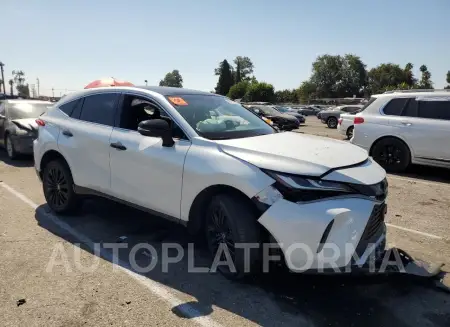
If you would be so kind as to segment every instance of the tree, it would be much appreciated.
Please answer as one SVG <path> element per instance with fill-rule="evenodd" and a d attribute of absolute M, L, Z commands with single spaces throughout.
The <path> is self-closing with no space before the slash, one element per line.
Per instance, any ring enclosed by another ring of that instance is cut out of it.
<path fill-rule="evenodd" d="M 30 97 L 30 93 L 29 86 L 28 84 L 20 84 L 22 85 L 17 85 L 16 88 L 18 92 L 18 95 L 19 97 L 28 98 Z"/>
<path fill-rule="evenodd" d="M 366 86 L 367 76 L 366 66 L 358 56 L 351 54 L 347 54 L 343 56 L 337 55 L 329 55 L 318 56 L 312 66 L 312 75 L 310 81 L 316 85 L 316 93 L 318 97 L 324 97 L 328 98 L 337 97 L 347 97 L 362 94 Z"/>
<path fill-rule="evenodd" d="M 218 82 L 216 87 L 215 90 L 217 94 L 226 95 L 227 95 L 230 89 L 234 83 L 230 66 L 227 60 L 225 58 L 220 64 L 220 72 Z"/>
<path fill-rule="evenodd" d="M 163 80 L 160 80 L 159 85 L 160 86 L 164 86 L 177 87 L 182 88 L 183 79 L 178 70 L 173 70 L 173 71 L 166 74 Z"/>
<path fill-rule="evenodd" d="M 406 82 L 405 77 L 405 73 L 403 69 L 399 65 L 390 63 L 385 63 L 371 69 L 368 73 L 368 88 L 371 94 L 383 93 L 385 89 L 389 87 L 396 87 L 404 82 Z"/>
<path fill-rule="evenodd" d="M 240 61 L 238 61 L 236 67 L 235 77 L 234 80 L 235 84 L 236 84 L 240 83 L 242 79 L 241 72 Z"/>
<path fill-rule="evenodd" d="M 405 76 L 405 80 L 404 82 L 411 88 L 413 88 L 415 84 L 416 86 L 417 80 L 414 76 L 412 71 L 413 67 L 414 67 L 412 63 L 407 63 L 404 69 Z"/>
<path fill-rule="evenodd" d="M 426 65 L 422 65 L 420 68 L 420 70 L 422 74 L 420 82 L 418 84 L 418 88 L 423 89 L 431 89 L 433 88 L 433 84 L 431 80 L 431 74 L 428 70 Z"/>
<path fill-rule="evenodd" d="M 232 73 L 234 83 L 238 83 L 243 80 L 249 81 L 251 78 L 250 74 L 254 74 L 253 73 L 254 66 L 250 58 L 245 56 L 237 56 L 233 61 L 236 67 L 235 69 L 232 65 L 230 65 L 230 69 Z M 219 65 L 219 67 L 214 69 L 215 76 L 219 76 L 221 71 L 221 67 L 222 61 Z"/>
<path fill-rule="evenodd" d="M 244 97 L 247 92 L 250 85 L 250 83 L 246 81 L 242 81 L 232 86 L 229 91 L 227 96 L 232 99 L 234 100 L 236 99 L 240 99 L 244 98 Z"/>
<path fill-rule="evenodd" d="M 259 82 L 261 83 L 251 83 L 245 96 L 245 100 L 248 101 L 255 102 L 253 101 L 270 102 L 274 102 L 275 100 L 275 94 L 273 85 L 263 82 Z"/>
<path fill-rule="evenodd" d="M 274 100 L 278 103 L 296 103 L 298 99 L 297 98 L 297 92 L 296 90 L 292 90 L 286 89 L 284 90 L 280 90 L 275 92 L 275 96 L 276 100 Z"/>
<path fill-rule="evenodd" d="M 446 78 L 446 82 L 449 84 L 444 88 L 446 89 L 450 89 L 450 69 L 447 73 Z"/>
<path fill-rule="evenodd" d="M 317 87 L 313 82 L 309 81 L 304 81 L 297 90 L 297 97 L 300 103 L 304 103 L 305 104 L 316 97 L 317 93 L 316 94 Z"/>
<path fill-rule="evenodd" d="M 238 74 L 239 71 L 239 78 L 242 80 L 249 80 L 250 76 L 249 75 L 253 74 L 254 66 L 250 58 L 245 56 L 238 56 L 234 59 L 234 63 L 236 66 L 236 78 Z"/>

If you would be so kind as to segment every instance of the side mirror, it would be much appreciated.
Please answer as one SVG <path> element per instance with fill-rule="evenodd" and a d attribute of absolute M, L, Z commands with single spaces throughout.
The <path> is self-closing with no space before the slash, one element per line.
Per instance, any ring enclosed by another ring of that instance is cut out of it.
<path fill-rule="evenodd" d="M 139 123 L 138 127 L 138 131 L 141 135 L 155 137 L 161 137 L 163 141 L 162 145 L 166 147 L 171 147 L 174 145 L 174 141 L 172 137 L 172 132 L 171 128 L 169 124 L 166 120 L 160 119 L 155 119 L 151 120 L 146 120 Z"/>

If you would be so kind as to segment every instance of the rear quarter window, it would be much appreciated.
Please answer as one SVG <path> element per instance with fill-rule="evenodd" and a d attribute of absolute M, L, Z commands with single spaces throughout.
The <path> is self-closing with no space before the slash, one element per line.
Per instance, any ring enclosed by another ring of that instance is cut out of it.
<path fill-rule="evenodd" d="M 400 116 L 401 115 L 403 110 L 408 102 L 409 98 L 395 98 L 391 100 L 390 100 L 383 109 L 383 113 L 386 115 Z"/>

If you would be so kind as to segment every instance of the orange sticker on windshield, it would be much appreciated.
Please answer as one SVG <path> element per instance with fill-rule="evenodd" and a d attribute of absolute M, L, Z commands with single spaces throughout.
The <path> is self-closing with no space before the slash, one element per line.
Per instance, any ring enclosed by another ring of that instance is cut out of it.
<path fill-rule="evenodd" d="M 172 104 L 180 106 L 187 106 L 188 104 L 183 98 L 179 97 L 168 97 L 169 101 L 173 103 Z"/>

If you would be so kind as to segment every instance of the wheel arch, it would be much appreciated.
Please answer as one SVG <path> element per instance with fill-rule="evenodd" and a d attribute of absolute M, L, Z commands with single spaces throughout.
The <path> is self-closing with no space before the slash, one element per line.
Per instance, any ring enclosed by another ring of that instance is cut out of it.
<path fill-rule="evenodd" d="M 55 150 L 51 149 L 51 150 L 46 151 L 42 157 L 41 162 L 40 160 L 39 171 L 42 179 L 42 174 L 45 167 L 48 163 L 52 161 L 57 159 L 61 160 L 66 164 L 70 171 L 71 171 L 70 165 L 68 163 L 64 156 L 59 152 Z"/>
<path fill-rule="evenodd" d="M 412 159 L 413 157 L 413 153 L 409 145 L 401 138 L 397 136 L 391 135 L 386 135 L 381 137 L 380 137 L 373 142 L 370 148 L 369 152 L 369 156 L 372 156 L 373 154 L 373 150 L 376 144 L 382 140 L 389 139 L 396 139 L 405 145 L 405 146 L 408 150 L 410 154 L 410 158 Z"/>
<path fill-rule="evenodd" d="M 197 194 L 190 208 L 188 217 L 188 222 L 187 226 L 190 234 L 196 234 L 202 229 L 207 208 L 209 203 L 213 197 L 219 194 L 232 194 L 240 197 L 247 200 L 250 205 L 256 210 L 257 210 L 256 206 L 250 198 L 244 193 L 235 187 L 223 184 L 215 184 L 207 187 Z"/>

